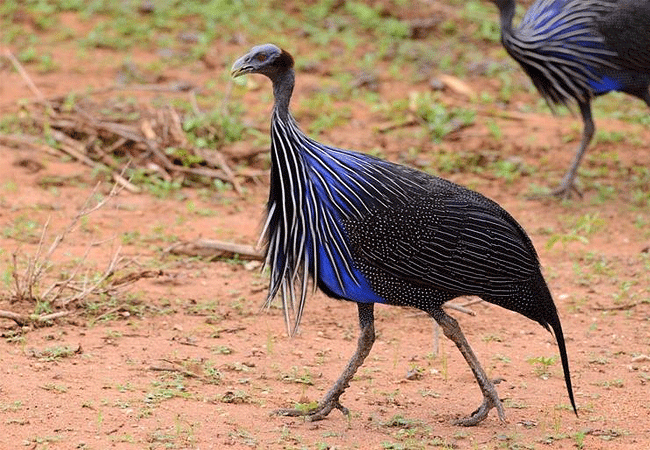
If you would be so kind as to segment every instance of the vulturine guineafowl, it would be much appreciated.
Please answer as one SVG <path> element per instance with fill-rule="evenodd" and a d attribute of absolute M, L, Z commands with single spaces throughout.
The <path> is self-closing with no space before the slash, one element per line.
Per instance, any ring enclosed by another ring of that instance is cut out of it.
<path fill-rule="evenodd" d="M 504 411 L 497 393 L 466 340 L 457 322 L 443 311 L 442 304 L 461 295 L 476 295 L 487 301 L 522 314 L 554 332 L 559 346 L 565 381 L 572 406 L 576 410 L 563 332 L 555 305 L 541 272 L 536 251 L 522 227 L 499 205 L 478 193 L 425 173 L 364 154 L 323 145 L 309 138 L 301 131 L 288 109 L 294 86 L 294 61 L 290 54 L 269 43 L 254 48 L 235 62 L 232 69 L 233 77 L 255 73 L 266 75 L 272 81 L 275 100 L 271 123 L 271 177 L 266 220 L 263 233 L 266 238 L 266 259 L 271 275 L 267 305 L 280 292 L 288 329 L 295 332 L 302 316 L 310 281 L 331 297 L 357 302 L 361 330 L 357 348 L 343 373 L 316 408 L 310 411 L 280 410 L 280 414 L 322 419 L 335 407 L 347 414 L 339 399 L 374 344 L 374 303 L 416 307 L 430 314 L 442 328 L 445 335 L 455 343 L 471 368 L 483 394 L 484 401 L 472 415 L 457 422 L 463 425 L 475 425 L 485 418 L 491 408 L 496 408 L 500 419 L 505 420 Z"/>
<path fill-rule="evenodd" d="M 569 106 L 573 103 L 578 105 L 584 125 L 581 140 L 569 169 L 558 188 L 552 191 L 554 195 L 566 197 L 575 189 L 574 183 L 581 160 L 595 132 L 595 126 L 592 118 L 591 103 L 592 98 L 614 91 L 620 91 L 642 99 L 650 107 L 650 0 L 537 0 L 528 10 L 517 28 L 513 28 L 512 23 L 515 12 L 515 0 L 491 0 L 500 10 L 501 40 L 507 52 L 520 64 L 551 108 L 560 103 Z"/>

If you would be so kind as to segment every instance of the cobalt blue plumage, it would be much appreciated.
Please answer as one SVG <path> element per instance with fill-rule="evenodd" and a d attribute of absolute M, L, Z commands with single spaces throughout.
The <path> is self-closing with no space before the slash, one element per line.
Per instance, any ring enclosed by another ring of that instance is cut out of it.
<path fill-rule="evenodd" d="M 269 266 L 273 267 L 269 302 L 283 286 L 289 293 L 293 288 L 292 280 L 300 275 L 305 283 L 307 274 L 316 281 L 319 287 L 333 296 L 363 302 L 385 302 L 382 298 L 374 295 L 363 275 L 354 267 L 353 258 L 342 230 L 341 223 L 344 218 L 359 218 L 368 212 L 373 204 L 380 203 L 381 193 L 368 181 L 373 179 L 368 173 L 368 167 L 373 169 L 374 177 L 384 177 L 388 174 L 382 161 L 366 155 L 325 146 L 304 136 L 291 116 L 286 116 L 284 122 L 277 109 L 274 113 L 272 133 L 272 188 L 269 200 L 269 212 L 265 230 L 275 230 L 268 234 L 269 246 Z M 297 327 L 302 311 L 301 307 L 292 327 Z M 304 297 L 307 290 L 302 287 L 300 304 L 304 306 Z M 295 148 L 296 141 L 302 144 L 298 153 Z M 282 201 L 288 196 L 296 200 L 291 202 Z M 288 192 L 275 192 L 286 188 Z M 297 264 L 304 257 L 302 265 Z"/>
<path fill-rule="evenodd" d="M 650 0 L 538 0 L 528 9 L 518 28 L 513 28 L 512 23 L 515 11 L 515 0 L 492 0 L 500 10 L 502 43 L 509 54 L 521 65 L 551 108 L 558 104 L 570 106 L 574 103 L 578 105 L 584 124 L 581 140 L 569 170 L 563 179 L 559 188 L 553 191 L 554 195 L 567 196 L 575 189 L 574 184 L 578 167 L 586 149 L 595 131 L 591 110 L 591 98 L 613 91 L 624 92 L 643 100 L 650 106 L 650 15 Z"/>
<path fill-rule="evenodd" d="M 458 421 L 461 425 L 473 425 L 484 419 L 491 408 L 496 408 L 500 419 L 505 417 L 496 389 L 485 373 L 455 320 L 443 311 L 442 304 L 460 295 L 477 295 L 490 302 L 520 313 L 553 331 L 557 339 L 570 401 L 575 408 L 564 338 L 556 307 L 542 275 L 534 247 L 522 227 L 500 206 L 480 194 L 434 176 L 367 155 L 318 143 L 303 133 L 289 112 L 289 104 L 294 85 L 293 58 L 271 43 L 254 48 L 233 64 L 233 77 L 253 72 L 265 75 L 272 80 L 275 100 L 271 123 L 271 178 L 266 220 L 263 232 L 266 242 L 266 259 L 271 275 L 267 305 L 280 293 L 288 330 L 294 333 L 300 323 L 310 283 L 332 297 L 357 302 L 361 332 L 356 351 L 340 378 L 314 411 L 282 410 L 284 415 L 305 415 L 314 420 L 323 418 L 334 408 L 347 411 L 338 401 L 374 343 L 374 303 L 416 307 L 430 314 L 459 349 L 472 369 L 484 397 L 482 405 L 469 417 Z"/>

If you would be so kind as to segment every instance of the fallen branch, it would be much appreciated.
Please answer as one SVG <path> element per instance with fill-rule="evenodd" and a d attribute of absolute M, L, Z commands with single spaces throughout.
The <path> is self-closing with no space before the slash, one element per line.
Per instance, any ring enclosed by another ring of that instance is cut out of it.
<path fill-rule="evenodd" d="M 443 308 L 453 309 L 454 310 L 467 314 L 471 316 L 475 316 L 476 312 L 466 307 L 473 304 L 482 302 L 484 300 L 478 299 L 474 299 L 462 304 L 448 302 L 443 304 Z M 428 313 L 422 311 L 418 311 L 407 316 L 408 317 L 416 317 L 426 315 L 428 315 Z"/>
<path fill-rule="evenodd" d="M 150 366 L 149 370 L 155 371 L 170 372 L 176 372 L 186 376 L 190 378 L 194 378 L 202 381 L 206 383 L 213 383 L 213 381 L 206 378 L 196 373 L 186 369 L 181 364 L 165 359 L 161 360 L 173 366 L 172 367 L 166 366 Z"/>
<path fill-rule="evenodd" d="M 137 272 L 133 272 L 123 276 L 116 278 L 112 278 L 111 282 L 113 286 L 125 286 L 134 283 L 140 279 L 149 278 L 155 278 L 163 275 L 165 273 L 160 269 L 156 270 L 142 270 Z"/>
<path fill-rule="evenodd" d="M 128 305 L 126 304 L 123 304 L 111 309 L 92 319 L 93 322 L 98 322 L 107 317 L 117 312 L 127 309 Z"/>
<path fill-rule="evenodd" d="M 421 125 L 424 122 L 420 119 L 414 117 L 409 119 L 403 120 L 396 122 L 392 122 L 378 127 L 377 131 L 381 133 L 386 133 L 393 130 L 401 128 L 406 128 L 408 127 Z"/>
<path fill-rule="evenodd" d="M 609 306 L 603 306 L 599 304 L 595 305 L 590 308 L 597 311 L 614 311 L 629 310 L 635 308 L 639 303 L 637 302 L 633 302 L 635 303 L 630 303 L 621 305 Z"/>
<path fill-rule="evenodd" d="M 72 94 L 26 104 L 29 129 L 39 129 L 57 142 L 56 150 L 64 153 L 88 166 L 103 172 L 112 172 L 114 180 L 130 192 L 140 192 L 139 188 L 119 175 L 125 160 L 129 169 L 144 169 L 145 173 L 152 174 L 150 167 L 157 167 L 156 172 L 166 181 L 189 175 L 196 181 L 211 184 L 215 178 L 231 185 L 240 196 L 243 191 L 235 173 L 219 149 L 205 149 L 189 141 L 183 128 L 184 121 L 170 105 L 157 109 L 120 102 L 110 99 L 101 104 L 90 100 L 87 94 Z M 197 137 L 221 142 L 224 138 L 224 131 L 219 124 L 206 121 L 192 131 Z M 189 92 L 196 108 L 195 115 L 201 119 L 206 115 L 199 109 L 194 89 L 177 89 Z M 21 144 L 17 139 L 7 137 L 3 139 L 15 145 Z M 222 113 L 226 114 L 226 105 L 222 104 Z M 104 89 L 96 92 L 108 92 Z M 43 108 L 44 101 L 48 107 Z"/>
<path fill-rule="evenodd" d="M 245 245 L 207 239 L 200 239 L 193 241 L 176 243 L 163 251 L 177 255 L 208 257 L 213 259 L 222 258 L 231 258 L 236 256 L 240 259 L 245 260 L 264 260 L 264 254 L 251 245 Z"/>
<path fill-rule="evenodd" d="M 58 130 L 52 129 L 50 132 L 52 137 L 59 142 L 63 151 L 76 160 L 81 162 L 92 168 L 98 168 L 103 166 L 103 164 L 96 163 L 85 154 L 85 150 L 81 144 Z"/>
<path fill-rule="evenodd" d="M 0 318 L 12 320 L 18 325 L 22 327 L 23 326 L 34 325 L 39 326 L 57 318 L 64 317 L 70 315 L 71 311 L 61 311 L 37 316 L 20 314 L 10 311 L 0 310 Z"/>
<path fill-rule="evenodd" d="M 128 191 L 135 194 L 139 193 L 143 190 L 136 186 L 129 181 L 120 174 L 114 171 L 113 175 L 113 179 L 119 186 Z"/>
<path fill-rule="evenodd" d="M 9 147 L 13 147 L 21 149 L 24 149 L 24 147 L 30 147 L 35 150 L 42 151 L 54 156 L 59 156 L 60 152 L 52 147 L 42 144 L 38 143 L 35 138 L 27 136 L 9 135 L 4 134 L 0 134 L 0 143 Z"/>
<path fill-rule="evenodd" d="M 20 314 L 15 313 L 10 311 L 0 310 L 0 318 L 4 318 L 7 319 L 12 320 L 18 324 L 20 326 L 25 326 L 29 320 L 27 316 Z"/>
<path fill-rule="evenodd" d="M 461 304 L 448 302 L 444 303 L 441 307 L 451 309 L 473 316 L 475 316 L 476 312 L 466 307 L 478 303 L 483 302 L 483 300 L 479 298 L 473 298 Z M 433 350 L 432 352 L 434 356 L 437 356 L 439 347 L 440 333 L 440 327 L 432 316 L 431 318 L 434 327 L 433 346 Z M 418 311 L 418 312 L 408 315 L 408 317 L 417 317 L 426 315 L 430 316 L 429 314 L 422 311 Z"/>

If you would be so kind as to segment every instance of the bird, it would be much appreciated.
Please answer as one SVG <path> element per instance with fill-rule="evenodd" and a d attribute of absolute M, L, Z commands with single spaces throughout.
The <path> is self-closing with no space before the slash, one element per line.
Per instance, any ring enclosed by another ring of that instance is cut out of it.
<path fill-rule="evenodd" d="M 500 13 L 501 43 L 509 55 L 522 67 L 553 112 L 556 105 L 564 105 L 572 109 L 577 105 L 583 122 L 583 129 L 580 142 L 569 168 L 558 187 L 549 193 L 558 197 L 569 198 L 573 192 L 580 193 L 575 186 L 578 168 L 595 131 L 591 107 L 592 98 L 614 91 L 620 91 L 641 99 L 650 107 L 650 15 L 650 0 L 538 0 L 527 10 L 518 27 L 513 28 L 516 0 L 491 0 L 497 7 Z"/>
<path fill-rule="evenodd" d="M 572 406 L 577 415 L 565 342 L 557 309 L 542 274 L 539 260 L 530 238 L 512 216 L 495 202 L 478 193 L 444 179 L 363 153 L 325 145 L 310 138 L 302 131 L 290 111 L 289 106 L 295 84 L 294 60 L 290 53 L 273 44 L 256 46 L 234 62 L 230 75 L 261 74 L 271 79 L 274 97 L 270 128 L 271 148 L 270 188 L 262 234 L 270 277 L 265 307 L 279 294 L 288 331 L 294 335 L 302 318 L 308 292 L 319 289 L 331 298 L 356 302 L 360 331 L 356 349 L 341 375 L 316 407 L 306 411 L 299 409 L 280 409 L 276 413 L 287 416 L 304 416 L 310 420 L 322 420 L 335 408 L 347 415 L 350 411 L 341 404 L 340 398 L 371 349 L 375 339 L 374 308 L 375 303 L 411 307 L 425 311 L 440 325 L 446 337 L 454 342 L 473 372 L 483 395 L 483 402 L 472 414 L 454 421 L 459 425 L 470 426 L 479 424 L 494 407 L 501 421 L 505 421 L 504 410 L 493 382 L 488 378 L 455 319 L 442 310 L 442 304 L 458 296 L 472 295 L 521 314 L 537 322 L 555 335 L 559 347 L 565 383 Z"/>

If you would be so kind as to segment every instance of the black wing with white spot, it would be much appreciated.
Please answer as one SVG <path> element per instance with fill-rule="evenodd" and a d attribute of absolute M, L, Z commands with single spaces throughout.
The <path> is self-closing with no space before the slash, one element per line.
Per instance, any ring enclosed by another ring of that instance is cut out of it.
<path fill-rule="evenodd" d="M 480 195 L 443 180 L 433 178 L 428 194 L 413 196 L 409 202 L 392 204 L 392 208 L 374 211 L 362 220 L 346 223 L 346 229 L 354 250 L 366 263 L 387 273 L 419 285 L 432 287 L 460 295 L 464 293 L 482 294 L 495 297 L 512 295 L 514 283 L 531 279 L 539 273 L 539 265 L 536 253 L 527 235 L 512 217 L 495 203 Z"/>

